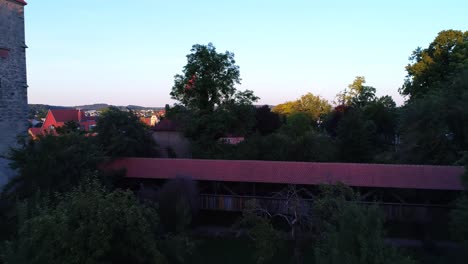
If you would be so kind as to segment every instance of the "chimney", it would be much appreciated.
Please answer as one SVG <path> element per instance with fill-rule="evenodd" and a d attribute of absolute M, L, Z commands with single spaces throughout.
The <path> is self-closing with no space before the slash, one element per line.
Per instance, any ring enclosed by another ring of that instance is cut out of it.
<path fill-rule="evenodd" d="M 78 122 L 79 124 L 82 120 L 80 119 L 82 119 L 82 115 L 81 110 L 82 109 L 78 108 Z"/>

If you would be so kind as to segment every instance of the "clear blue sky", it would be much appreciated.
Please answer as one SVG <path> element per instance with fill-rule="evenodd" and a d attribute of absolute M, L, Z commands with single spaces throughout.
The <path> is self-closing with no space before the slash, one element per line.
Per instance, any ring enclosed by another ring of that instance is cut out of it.
<path fill-rule="evenodd" d="M 220 52 L 233 51 L 241 71 L 242 84 L 237 88 L 253 90 L 263 104 L 276 104 L 295 99 L 309 91 L 331 100 L 358 75 L 366 76 L 367 84 L 376 87 L 378 95 L 390 95 L 399 103 L 404 101 L 397 91 L 403 82 L 409 55 L 418 46 L 427 47 L 439 31 L 446 29 L 468 30 L 468 1 L 460 0 L 433 1 L 427 0 L 359 1 L 344 1 L 244 0 L 228 1 L 92 0 L 66 1 L 30 0 L 26 10 L 26 40 L 29 47 L 27 55 L 29 91 L 29 102 L 59 105 L 73 105 L 95 103 L 105 103 L 122 105 L 133 104 L 148 106 L 162 106 L 173 103 L 169 95 L 175 74 L 180 73 L 192 45 L 212 42 Z"/>

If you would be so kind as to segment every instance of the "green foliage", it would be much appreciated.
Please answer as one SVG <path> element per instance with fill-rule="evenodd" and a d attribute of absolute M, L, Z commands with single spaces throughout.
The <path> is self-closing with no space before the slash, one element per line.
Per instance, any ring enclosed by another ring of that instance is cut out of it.
<path fill-rule="evenodd" d="M 338 152 L 337 145 L 333 139 L 325 134 L 311 131 L 298 138 L 296 142 L 294 142 L 294 147 L 292 151 L 291 158 L 292 161 L 303 161 L 326 162 L 332 162 L 337 160 L 338 156 Z"/>
<path fill-rule="evenodd" d="M 284 160 L 288 160 L 288 155 L 290 146 L 289 137 L 285 135 L 279 133 L 275 133 L 265 136 L 261 136 L 257 134 L 252 136 L 235 146 L 231 148 L 229 153 L 227 153 L 227 159 L 254 160 L 274 160 L 279 161 Z"/>
<path fill-rule="evenodd" d="M 375 95 L 376 89 L 373 87 L 364 85 L 366 82 L 365 77 L 361 76 L 356 76 L 352 84 L 348 85 L 347 91 L 346 89 L 342 92 L 337 95 L 336 100 L 338 105 L 344 105 L 351 106 L 359 108 L 364 107 L 366 104 L 375 100 Z"/>
<path fill-rule="evenodd" d="M 18 176 L 12 179 L 5 188 L 3 195 L 12 198 L 22 198 L 29 197 L 39 190 L 45 193 L 58 192 L 66 191 L 77 185 L 84 177 L 97 170 L 97 166 L 104 160 L 104 154 L 92 137 L 87 137 L 73 133 L 60 136 L 54 136 L 48 135 L 43 137 L 37 141 L 28 141 L 20 148 L 11 150 L 10 157 L 12 161 L 12 167 L 18 170 Z"/>
<path fill-rule="evenodd" d="M 295 101 L 291 101 L 278 105 L 273 108 L 273 112 L 283 115 L 288 116 L 295 113 L 306 113 L 309 117 L 315 121 L 318 120 L 321 116 L 330 112 L 332 108 L 329 102 L 325 99 L 319 96 L 316 96 L 311 93 L 307 93 L 299 98 L 299 99 Z"/>
<path fill-rule="evenodd" d="M 450 227 L 452 236 L 456 241 L 460 243 L 461 249 L 466 258 L 468 255 L 468 196 L 465 194 L 456 200 L 455 207 L 451 212 Z"/>
<path fill-rule="evenodd" d="M 375 205 L 365 206 L 359 204 L 359 195 L 354 193 L 352 189 L 342 184 L 335 185 L 337 186 L 325 185 L 320 186 L 319 194 L 314 201 L 315 229 L 319 239 L 317 244 L 314 249 L 316 262 L 320 264 L 325 263 L 333 264 L 336 263 L 367 263 L 371 264 L 378 263 L 414 263 L 411 259 L 404 257 L 397 251 L 393 248 L 386 245 L 384 241 L 383 214 Z"/>
<path fill-rule="evenodd" d="M 345 114 L 338 124 L 337 133 L 337 138 L 341 159 L 341 160 L 349 162 L 368 162 L 372 160 L 374 150 L 372 144 L 372 140 L 375 133 L 375 124 L 371 121 L 366 120 L 360 109 L 351 109 L 345 113 Z"/>
<path fill-rule="evenodd" d="M 286 122 L 286 124 L 281 127 L 281 132 L 293 138 L 302 136 L 306 133 L 310 131 L 312 128 L 312 120 L 307 114 L 299 112 L 295 113 L 294 113 L 287 117 Z"/>
<path fill-rule="evenodd" d="M 65 123 L 63 126 L 59 127 L 56 128 L 56 132 L 59 134 L 66 134 L 75 133 L 79 133 L 83 134 L 84 132 L 85 131 L 80 131 L 80 127 L 78 123 L 74 121 L 67 121 L 69 122 L 65 122 Z"/>
<path fill-rule="evenodd" d="M 219 107 L 214 111 L 209 114 L 197 115 L 194 113 L 185 113 L 186 117 L 182 119 L 188 122 L 185 123 L 185 135 L 189 138 L 195 141 L 201 141 L 202 144 L 208 144 L 216 142 L 219 138 L 229 134 L 244 136 L 251 132 L 255 124 L 255 115 L 253 105 L 237 104 L 231 103 Z"/>
<path fill-rule="evenodd" d="M 165 263 L 165 259 L 158 249 L 158 244 L 156 237 L 159 222 L 157 213 L 153 208 L 139 204 L 132 192 L 119 190 L 111 192 L 106 191 L 97 181 L 90 180 L 83 183 L 72 191 L 64 194 L 60 194 L 55 198 L 56 204 L 46 200 L 36 206 L 33 216 L 26 219 L 20 224 L 17 237 L 4 245 L 2 256 L 4 263 L 26 263 L 30 264 L 39 263 L 159 263 Z"/>
<path fill-rule="evenodd" d="M 389 140 L 393 140 L 393 137 L 396 132 L 397 123 L 397 119 L 396 104 L 390 96 L 384 96 L 367 104 L 363 109 L 364 115 L 366 119 L 370 120 L 375 123 L 376 129 L 376 134 L 382 136 L 384 141 L 388 142 Z"/>
<path fill-rule="evenodd" d="M 466 103 L 468 99 L 468 52 L 468 32 L 464 32 L 452 30 L 447 30 L 440 33 L 427 49 L 417 49 L 412 56 L 413 63 L 407 66 L 408 75 L 404 85 L 400 91 L 403 95 L 409 95 L 410 99 L 403 109 L 401 126 L 402 136 L 402 161 L 408 163 L 431 164 L 452 164 L 461 158 L 461 152 L 468 149 L 468 107 Z"/>
<path fill-rule="evenodd" d="M 269 106 L 265 105 L 259 108 L 256 108 L 255 113 L 255 121 L 256 119 L 255 130 L 258 132 L 262 135 L 265 135 L 270 134 L 277 130 L 279 128 L 280 128 L 282 123 L 278 114 L 271 111 Z"/>
<path fill-rule="evenodd" d="M 468 99 L 467 79 L 462 82 L 455 82 L 454 86 L 465 86 L 464 90 L 460 90 L 456 92 L 448 90 L 442 90 L 434 91 L 420 98 L 414 99 L 403 108 L 401 125 L 402 137 L 402 161 L 407 163 L 430 164 L 452 164 L 461 158 L 461 152 L 468 149 L 468 106 L 466 103 Z"/>
<path fill-rule="evenodd" d="M 192 45 L 191 54 L 187 55 L 187 64 L 183 69 L 183 73 L 176 75 L 174 85 L 170 94 L 172 98 L 179 101 L 184 106 L 192 111 L 199 111 L 203 113 L 212 112 L 216 107 L 230 102 L 235 101 L 241 104 L 249 104 L 259 98 L 254 96 L 252 91 L 237 92 L 234 86 L 236 84 L 240 84 L 240 76 L 239 67 L 235 65 L 234 54 L 230 52 L 218 53 L 213 45 L 210 43 L 207 45 Z"/>
<path fill-rule="evenodd" d="M 280 233 L 272 226 L 271 219 L 264 217 L 260 216 L 257 211 L 258 205 L 255 200 L 252 200 L 247 203 L 245 210 L 243 212 L 243 216 L 240 223 L 241 226 L 249 228 L 249 236 L 253 239 L 255 247 L 255 253 L 256 263 L 260 264 L 267 263 L 275 257 L 275 255 L 282 246 L 282 242 L 280 238 Z"/>
<path fill-rule="evenodd" d="M 131 111 L 126 112 L 122 111 L 115 107 L 109 107 L 107 110 L 103 111 L 99 119 L 98 118 L 96 129 L 98 142 L 102 145 L 106 154 L 113 157 L 152 157 L 156 155 L 156 145 L 147 126 Z"/>
<path fill-rule="evenodd" d="M 199 194 L 196 182 L 189 178 L 178 178 L 167 181 L 157 193 L 157 200 L 161 217 L 161 221 L 166 231 L 174 233 L 184 233 L 191 223 L 194 216 L 198 211 Z"/>
<path fill-rule="evenodd" d="M 411 259 L 400 255 L 395 249 L 388 246 L 384 243 L 383 218 L 381 211 L 375 206 L 365 207 L 360 206 L 355 203 L 349 203 L 340 210 L 336 224 L 328 225 L 324 240 L 320 241 L 318 245 L 315 249 L 316 264 L 339 264 L 344 263 L 355 264 L 361 264 L 408 263 L 414 263 Z"/>
<path fill-rule="evenodd" d="M 167 258 L 169 263 L 189 263 L 193 255 L 197 252 L 198 248 L 198 241 L 195 241 L 185 234 L 171 234 L 165 235 L 164 240 L 161 244 L 161 251 Z"/>
<path fill-rule="evenodd" d="M 460 243 L 461 249 L 464 259 L 468 256 L 468 192 L 467 194 L 468 186 L 468 152 L 465 152 L 463 157 L 460 163 L 465 166 L 465 171 L 462 177 L 462 181 L 465 187 L 465 191 L 455 202 L 455 208 L 451 211 L 450 216 L 450 229 L 453 239 L 459 243 Z"/>
<path fill-rule="evenodd" d="M 410 96 L 410 100 L 416 99 L 428 94 L 432 91 L 442 89 L 446 89 L 451 88 L 441 84 L 449 82 L 467 66 L 468 62 L 468 31 L 450 30 L 445 30 L 440 32 L 433 42 L 430 43 L 429 47 L 425 49 L 417 48 L 413 53 L 410 58 L 411 63 L 406 66 L 407 76 L 404 84 L 399 91 L 403 95 Z"/>
<path fill-rule="evenodd" d="M 318 235 L 318 237 L 322 237 L 324 232 L 331 226 L 336 225 L 341 216 L 344 209 L 347 205 L 349 201 L 354 201 L 358 200 L 358 197 L 351 188 L 343 184 L 339 183 L 336 185 L 320 185 L 318 194 L 314 201 L 313 207 L 314 217 L 314 223 L 315 231 Z"/>
<path fill-rule="evenodd" d="M 234 134 L 244 136 L 250 132 L 255 124 L 254 108 L 251 103 L 258 99 L 251 90 L 237 91 L 233 85 L 240 83 L 240 76 L 239 67 L 235 65 L 234 54 L 230 52 L 218 53 L 210 42 L 208 45 L 194 45 L 191 50 L 191 54 L 187 55 L 187 64 L 183 69 L 182 75 L 176 75 L 174 85 L 170 94 L 172 98 L 177 100 L 182 104 L 175 106 L 173 111 L 169 111 L 169 118 L 183 121 L 185 135 L 193 141 L 192 155 L 196 158 L 203 158 L 217 156 L 217 142 L 220 137 L 229 134 Z"/>

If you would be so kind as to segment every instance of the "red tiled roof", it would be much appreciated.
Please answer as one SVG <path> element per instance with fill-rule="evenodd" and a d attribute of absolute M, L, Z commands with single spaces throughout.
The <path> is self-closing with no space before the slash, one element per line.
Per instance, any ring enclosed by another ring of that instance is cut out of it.
<path fill-rule="evenodd" d="M 172 159 L 126 158 L 115 161 L 107 166 L 111 169 L 118 169 L 125 168 L 128 178 L 143 178 L 166 179 L 182 176 L 189 176 L 196 180 L 217 181 L 270 183 L 315 185 L 325 183 L 334 183 L 341 182 L 350 186 L 390 188 L 423 189 L 450 190 L 463 190 L 460 178 L 464 171 L 464 167 L 450 166 L 404 165 L 362 164 L 340 163 L 279 162 L 275 161 L 241 161 L 217 160 Z"/>
<path fill-rule="evenodd" d="M 86 117 L 84 113 L 84 112 L 74 109 L 52 109 L 54 110 L 49 110 L 52 114 L 57 122 L 63 122 L 74 121 L 78 122 L 79 120 L 79 116 L 81 116 L 80 120 L 84 120 Z"/>

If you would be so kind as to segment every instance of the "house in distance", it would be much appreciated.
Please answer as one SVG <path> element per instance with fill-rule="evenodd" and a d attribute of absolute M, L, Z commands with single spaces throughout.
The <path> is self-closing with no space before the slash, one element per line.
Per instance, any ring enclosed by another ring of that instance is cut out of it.
<path fill-rule="evenodd" d="M 68 122 L 75 122 L 78 126 L 80 130 L 85 131 L 91 131 L 95 128 L 96 124 L 96 120 L 94 116 L 86 116 L 84 111 L 79 110 L 75 109 L 50 109 L 47 114 L 44 122 L 40 128 L 30 128 L 28 132 L 33 139 L 37 139 L 40 135 L 41 136 L 49 134 L 55 135 L 57 134 L 56 129 L 63 126 Z"/>

